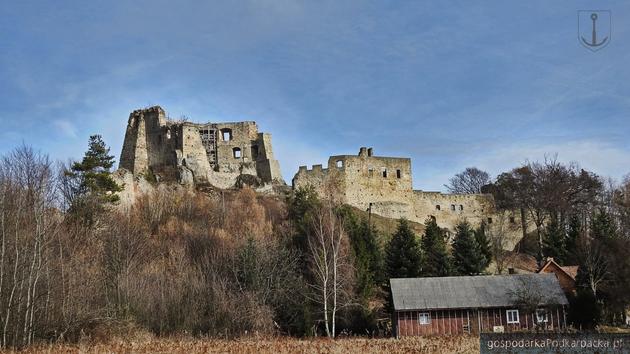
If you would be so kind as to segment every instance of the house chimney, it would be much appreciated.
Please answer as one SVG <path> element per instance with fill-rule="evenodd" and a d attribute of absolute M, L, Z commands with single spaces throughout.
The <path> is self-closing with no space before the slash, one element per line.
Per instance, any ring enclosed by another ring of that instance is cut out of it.
<path fill-rule="evenodd" d="M 371 147 L 367 149 L 367 153 L 368 157 L 374 156 L 373 155 L 373 147 L 372 149 Z"/>
<path fill-rule="evenodd" d="M 366 156 L 367 152 L 366 154 L 367 148 L 365 147 L 360 147 L 359 156 Z"/>

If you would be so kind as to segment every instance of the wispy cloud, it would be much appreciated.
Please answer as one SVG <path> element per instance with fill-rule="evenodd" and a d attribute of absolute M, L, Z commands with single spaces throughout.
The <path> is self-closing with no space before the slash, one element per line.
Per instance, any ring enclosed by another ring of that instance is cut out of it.
<path fill-rule="evenodd" d="M 67 120 L 54 120 L 53 123 L 54 128 L 58 130 L 61 134 L 67 137 L 73 138 L 77 138 L 77 127 L 71 122 Z"/>

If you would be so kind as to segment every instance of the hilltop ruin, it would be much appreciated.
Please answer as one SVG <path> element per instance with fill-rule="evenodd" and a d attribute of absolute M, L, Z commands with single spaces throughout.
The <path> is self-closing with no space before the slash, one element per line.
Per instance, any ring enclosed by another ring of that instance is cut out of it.
<path fill-rule="evenodd" d="M 229 188 L 243 184 L 259 187 L 265 185 L 280 184 L 284 185 L 278 161 L 274 159 L 270 134 L 259 132 L 256 123 L 252 121 L 225 123 L 193 123 L 186 121 L 177 121 L 169 119 L 161 107 L 156 106 L 134 111 L 129 116 L 119 167 L 129 171 L 135 176 L 144 176 L 148 179 L 158 181 L 177 181 L 184 185 L 207 184 L 220 188 Z"/>
<path fill-rule="evenodd" d="M 506 219 L 505 232 L 510 234 L 510 247 L 520 236 L 519 226 L 520 218 L 512 212 L 507 215 L 496 213 L 493 195 L 487 194 L 451 194 L 414 190 L 412 184 L 411 158 L 375 156 L 372 148 L 361 147 L 357 155 L 335 155 L 328 159 L 327 167 L 313 165 L 311 169 L 301 165 L 292 182 L 294 189 L 311 185 L 322 198 L 335 197 L 340 202 L 389 218 L 404 218 L 419 223 L 424 223 L 427 218 L 434 218 L 440 227 L 453 232 L 458 222 L 465 219 L 475 226 L 482 223 L 491 224 L 499 219 Z"/>

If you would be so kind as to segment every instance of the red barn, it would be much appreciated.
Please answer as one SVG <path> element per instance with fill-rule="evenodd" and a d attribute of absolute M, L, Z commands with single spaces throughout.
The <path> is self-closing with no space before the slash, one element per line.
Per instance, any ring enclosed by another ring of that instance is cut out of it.
<path fill-rule="evenodd" d="M 394 306 L 393 323 L 396 336 L 443 335 L 488 332 L 510 332 L 528 330 L 541 330 L 554 331 L 564 329 L 566 325 L 566 315 L 565 310 L 568 302 L 555 274 L 533 274 L 415 278 L 390 279 L 391 292 Z"/>

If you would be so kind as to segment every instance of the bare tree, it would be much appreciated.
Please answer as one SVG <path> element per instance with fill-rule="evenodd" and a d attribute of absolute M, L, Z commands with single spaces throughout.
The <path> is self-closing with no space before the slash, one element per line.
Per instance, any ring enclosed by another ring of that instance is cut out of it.
<path fill-rule="evenodd" d="M 503 213 L 500 213 L 497 218 L 496 222 L 488 225 L 487 232 L 490 243 L 492 257 L 498 274 L 502 274 L 505 268 L 505 263 L 508 257 L 508 253 L 506 252 L 506 248 L 508 245 L 508 228 L 505 221 L 506 217 Z"/>
<path fill-rule="evenodd" d="M 482 193 L 482 187 L 489 184 L 491 181 L 488 173 L 475 167 L 468 167 L 462 172 L 449 179 L 449 183 L 444 185 L 448 192 L 459 194 L 477 194 Z"/>
<path fill-rule="evenodd" d="M 51 163 L 47 156 L 39 154 L 29 147 L 21 146 L 0 160 L 0 224 L 1 239 L 0 252 L 0 319 L 2 330 L 1 346 L 24 346 L 33 343 L 37 331 L 36 320 L 48 312 L 49 287 L 45 277 L 48 266 L 48 250 L 59 225 L 60 217 L 54 210 L 55 201 L 54 175 Z"/>
<path fill-rule="evenodd" d="M 311 231 L 308 237 L 308 244 L 310 268 L 314 280 L 309 284 L 314 290 L 316 295 L 311 299 L 322 307 L 323 319 L 325 326 L 326 335 L 331 338 L 335 338 L 337 312 L 342 306 L 343 301 L 349 299 L 350 293 L 349 289 L 350 283 L 348 268 L 350 270 L 352 262 L 348 260 L 349 253 L 347 236 L 343 228 L 343 222 L 331 206 L 322 206 L 315 211 L 312 217 Z"/>
<path fill-rule="evenodd" d="M 598 240 L 583 237 L 580 242 L 578 256 L 579 262 L 582 268 L 582 276 L 585 276 L 585 281 L 595 297 L 597 296 L 599 288 L 607 282 L 611 274 L 609 268 L 609 255 L 604 245 Z"/>

